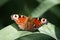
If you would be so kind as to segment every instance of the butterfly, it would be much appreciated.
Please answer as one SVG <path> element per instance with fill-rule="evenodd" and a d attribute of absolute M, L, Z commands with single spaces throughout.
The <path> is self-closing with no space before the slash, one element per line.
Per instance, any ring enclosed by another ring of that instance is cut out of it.
<path fill-rule="evenodd" d="M 35 31 L 36 30 L 44 24 L 48 23 L 47 22 L 47 19 L 45 18 L 36 18 L 28 17 L 24 15 L 13 14 L 12 16 L 11 14 L 11 20 L 14 20 L 20 29 L 24 30 Z"/>

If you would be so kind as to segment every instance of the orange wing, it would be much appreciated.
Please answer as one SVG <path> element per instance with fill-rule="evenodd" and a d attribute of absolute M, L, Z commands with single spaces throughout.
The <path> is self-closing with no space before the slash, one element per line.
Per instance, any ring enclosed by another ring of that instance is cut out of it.
<path fill-rule="evenodd" d="M 27 28 L 27 24 L 28 18 L 26 17 L 22 17 L 24 18 L 18 18 L 17 22 L 16 22 L 20 28 L 21 29 L 25 30 Z"/>

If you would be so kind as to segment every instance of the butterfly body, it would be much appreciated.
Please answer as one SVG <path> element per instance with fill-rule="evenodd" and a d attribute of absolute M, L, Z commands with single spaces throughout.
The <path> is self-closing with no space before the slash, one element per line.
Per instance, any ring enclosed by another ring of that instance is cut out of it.
<path fill-rule="evenodd" d="M 29 17 L 22 15 L 21 14 L 20 18 L 18 14 L 15 14 L 11 16 L 11 19 L 15 21 L 18 25 L 20 29 L 25 30 L 34 31 L 38 29 L 40 27 L 41 27 L 42 24 L 47 23 L 47 20 L 44 18 L 41 19 L 43 20 L 39 20 L 39 18 L 35 18 Z M 46 21 L 41 21 L 44 20 Z"/>

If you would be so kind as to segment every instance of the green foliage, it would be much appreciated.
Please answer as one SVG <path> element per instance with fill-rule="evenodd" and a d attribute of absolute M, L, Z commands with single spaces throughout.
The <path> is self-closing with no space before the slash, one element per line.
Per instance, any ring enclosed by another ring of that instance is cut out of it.
<path fill-rule="evenodd" d="M 10 1 L 6 0 L 0 0 L 0 40 L 60 40 L 60 0 L 8 0 Z M 17 14 L 15 13 L 22 15 L 22 14 L 27 16 L 38 17 L 45 17 L 48 21 L 48 23 L 43 25 L 38 29 L 40 31 L 36 32 L 24 31 L 23 31 L 18 28 L 17 24 L 14 23 L 10 18 L 11 14 Z"/>

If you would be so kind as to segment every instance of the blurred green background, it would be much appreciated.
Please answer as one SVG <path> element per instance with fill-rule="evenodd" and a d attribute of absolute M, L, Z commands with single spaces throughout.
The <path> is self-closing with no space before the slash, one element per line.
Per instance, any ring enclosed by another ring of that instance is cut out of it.
<path fill-rule="evenodd" d="M 1 25 L 5 27 L 6 26 L 12 23 L 11 18 L 10 20 L 10 16 L 13 14 L 17 14 L 26 15 L 28 15 L 26 16 L 31 15 L 31 13 L 34 9 L 35 8 L 38 6 L 38 2 L 35 0 L 6 0 L 9 2 L 5 3 L 3 3 L 5 4 L 0 7 L 0 14 L 1 20 L 0 18 L 1 22 Z M 3 2 L 5 0 L 1 1 Z M 2 28 L 3 28 L 3 27 L 2 26 Z"/>
<path fill-rule="evenodd" d="M 0 30 L 1 30 L 5 27 L 11 24 L 15 23 L 15 22 L 11 20 L 10 16 L 13 14 L 17 14 L 29 16 L 36 17 L 43 17 L 47 19 L 48 21 L 56 26 L 55 28 L 56 30 L 55 29 L 57 37 L 60 39 L 60 35 L 59 37 L 60 33 L 59 30 L 60 32 L 60 0 L 50 0 L 52 1 L 48 0 L 0 0 Z M 24 40 L 24 36 L 23 39 L 21 38 L 22 39 L 20 40 Z M 39 35 L 39 34 L 38 33 L 38 35 Z M 44 39 L 43 38 L 43 40 L 44 40 Z"/>

